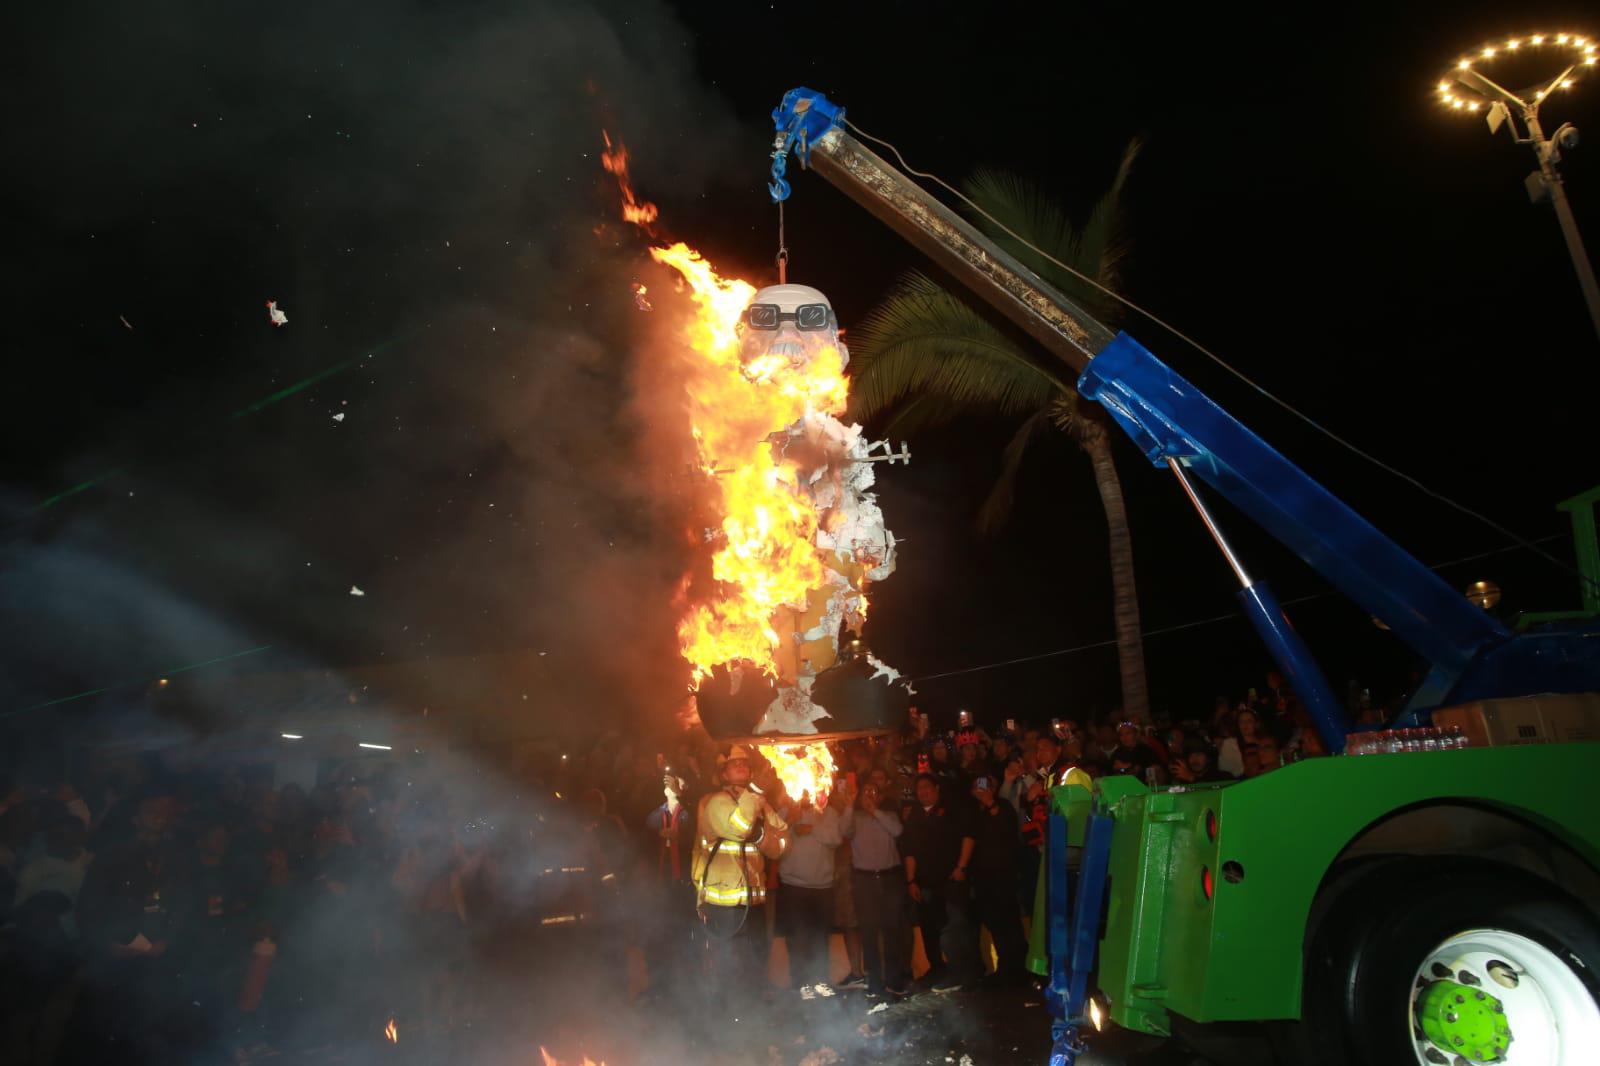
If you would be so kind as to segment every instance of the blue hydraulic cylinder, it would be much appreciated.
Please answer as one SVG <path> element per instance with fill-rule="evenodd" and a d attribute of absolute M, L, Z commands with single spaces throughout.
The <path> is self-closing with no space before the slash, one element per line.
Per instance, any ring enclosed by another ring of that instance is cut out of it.
<path fill-rule="evenodd" d="M 1475 658 L 1510 638 L 1502 624 L 1468 600 L 1125 333 L 1120 334 L 1093 359 L 1078 381 L 1080 395 L 1100 402 L 1152 462 L 1164 466 L 1172 458 L 1235 505 L 1429 662 L 1447 679 L 1460 678 Z"/>
<path fill-rule="evenodd" d="M 1239 591 L 1237 596 L 1248 618 L 1268 648 L 1289 686 L 1300 699 L 1313 721 L 1320 737 L 1331 754 L 1343 753 L 1350 722 L 1344 708 L 1336 698 L 1307 646 L 1295 630 L 1274 595 L 1265 583 L 1257 581 Z"/>

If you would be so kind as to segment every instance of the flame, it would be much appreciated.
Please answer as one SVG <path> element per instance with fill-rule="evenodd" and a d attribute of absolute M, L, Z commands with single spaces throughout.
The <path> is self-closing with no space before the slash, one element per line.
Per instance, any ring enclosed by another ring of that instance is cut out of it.
<path fill-rule="evenodd" d="M 398 1044 L 398 1031 L 395 1018 L 391 1017 L 388 1022 L 384 1030 L 384 1034 L 391 1043 Z"/>
<path fill-rule="evenodd" d="M 560 1061 L 550 1054 L 542 1045 L 539 1050 L 542 1057 L 543 1066 L 561 1066 Z M 582 1066 L 605 1066 L 605 1062 L 596 1062 L 585 1055 L 582 1060 Z"/>
<path fill-rule="evenodd" d="M 657 219 L 659 211 L 656 205 L 648 201 L 639 201 L 634 193 L 628 171 L 628 155 L 626 147 L 619 142 L 614 147 L 608 132 L 601 130 L 607 150 L 601 154 L 602 165 L 606 171 L 616 177 L 623 199 L 622 215 L 625 220 L 650 232 L 650 227 Z"/>
<path fill-rule="evenodd" d="M 680 650 L 691 669 L 695 688 L 719 665 L 744 662 L 787 686 L 797 685 L 799 668 L 794 623 L 815 593 L 836 582 L 816 545 L 819 516 L 795 463 L 778 453 L 768 438 L 815 414 L 842 415 L 849 397 L 844 354 L 830 338 L 810 340 L 803 359 L 768 352 L 765 344 L 745 346 L 740 322 L 757 289 L 745 280 L 723 276 L 697 251 L 682 242 L 650 247 L 651 258 L 681 275 L 692 310 L 682 321 L 678 360 L 689 432 L 696 446 L 708 513 L 720 518 L 706 539 L 715 545 L 710 566 L 716 589 L 687 608 L 678 628 Z M 834 764 L 825 744 L 761 746 L 791 796 L 807 792 L 819 800 L 831 784 Z M 623 218 L 653 235 L 654 205 L 638 202 L 627 176 L 627 149 L 607 136 L 603 165 L 619 181 Z M 648 309 L 645 286 L 634 283 L 639 308 Z M 855 592 L 855 618 L 864 615 L 865 596 Z"/>
<path fill-rule="evenodd" d="M 797 799 L 803 794 L 808 794 L 819 807 L 825 806 L 828 792 L 831 787 L 835 772 L 834 759 L 825 743 L 799 745 L 759 745 L 759 751 L 772 765 L 791 797 Z"/>
<path fill-rule="evenodd" d="M 695 606 L 679 626 L 680 644 L 698 685 L 715 665 L 746 659 L 774 677 L 782 676 L 775 654 L 782 642 L 772 616 L 782 608 L 803 609 L 812 590 L 825 584 L 824 568 L 813 543 L 819 519 L 797 482 L 796 468 L 775 456 L 766 436 L 801 419 L 809 409 L 835 414 L 843 411 L 848 395 L 841 354 L 828 346 L 801 367 L 784 360 L 757 359 L 747 367 L 741 362 L 738 324 L 756 289 L 742 280 L 721 277 L 705 259 L 682 242 L 649 250 L 652 257 L 683 276 L 696 311 L 685 324 L 683 342 L 699 357 L 690 364 L 685 392 L 692 433 L 715 500 L 713 510 L 721 514 L 722 543 L 712 558 L 712 576 L 721 584 L 716 596 Z"/>

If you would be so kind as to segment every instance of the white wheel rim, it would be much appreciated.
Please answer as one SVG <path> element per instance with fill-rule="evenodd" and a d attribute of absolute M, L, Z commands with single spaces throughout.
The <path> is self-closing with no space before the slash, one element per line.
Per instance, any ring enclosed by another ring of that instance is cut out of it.
<path fill-rule="evenodd" d="M 1589 1066 L 1600 1059 L 1600 1006 L 1568 961 L 1532 939 L 1504 930 L 1477 928 L 1452 936 L 1429 953 L 1413 977 L 1407 1027 L 1416 1036 L 1414 1000 L 1422 987 L 1442 977 L 1435 965 L 1448 969 L 1452 979 L 1482 988 L 1501 1002 L 1511 1029 L 1511 1043 L 1502 1059 L 1474 1060 L 1447 1053 L 1444 1060 L 1452 1065 L 1488 1061 L 1511 1066 Z M 1428 1050 L 1439 1051 L 1427 1037 L 1413 1039 L 1418 1066 L 1436 1066 L 1439 1060 L 1427 1056 Z M 1490 970 L 1492 963 L 1506 981 L 1497 980 Z"/>

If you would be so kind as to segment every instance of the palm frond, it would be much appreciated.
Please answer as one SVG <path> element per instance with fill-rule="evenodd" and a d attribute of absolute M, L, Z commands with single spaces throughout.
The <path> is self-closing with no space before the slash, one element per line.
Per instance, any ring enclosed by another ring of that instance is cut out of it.
<path fill-rule="evenodd" d="M 1081 233 L 1080 248 L 1084 258 L 1094 260 L 1093 276 L 1102 285 L 1115 291 L 1120 290 L 1121 268 L 1129 251 L 1120 199 L 1128 177 L 1142 147 L 1140 138 L 1132 138 L 1126 147 L 1111 185 L 1095 204 Z"/>
<path fill-rule="evenodd" d="M 852 358 L 855 369 L 850 415 L 863 421 L 891 409 L 909 396 L 923 396 L 956 412 L 1033 413 L 1054 396 L 1071 388 L 1071 383 L 1031 358 L 1022 347 L 924 275 L 911 274 L 853 333 Z M 921 417 L 933 417 L 926 409 Z"/>
<path fill-rule="evenodd" d="M 945 425 L 961 416 L 962 411 L 944 402 L 941 397 L 922 395 L 911 397 L 897 405 L 882 429 L 883 435 L 901 439 L 918 437 L 923 431 Z"/>
<path fill-rule="evenodd" d="M 1011 172 L 981 168 L 964 184 L 966 193 L 982 211 L 973 220 L 988 237 L 1044 279 L 1058 285 L 1070 275 L 1028 246 L 1032 245 L 1078 270 L 1087 272 L 1095 267 L 1090 261 L 1079 262 L 1079 236 L 1067 211 L 1036 182 Z"/>
<path fill-rule="evenodd" d="M 1051 408 L 1046 407 L 1024 421 L 1003 450 L 1001 471 L 977 515 L 976 524 L 979 532 L 986 535 L 994 532 L 1009 518 L 1014 504 L 1016 485 L 1023 457 L 1035 436 L 1052 427 Z"/>
<path fill-rule="evenodd" d="M 973 219 L 984 233 L 1034 272 L 1102 320 L 1115 321 L 1121 306 L 1082 277 L 1087 277 L 1107 288 L 1116 289 L 1127 248 L 1122 231 L 1120 196 L 1142 143 L 1135 137 L 1125 149 L 1111 185 L 1094 206 L 1082 228 L 1075 227 L 1065 210 L 1039 183 L 1012 173 L 981 169 L 966 184 L 966 192 L 982 211 Z M 1065 263 L 1065 269 L 1041 253 Z"/>

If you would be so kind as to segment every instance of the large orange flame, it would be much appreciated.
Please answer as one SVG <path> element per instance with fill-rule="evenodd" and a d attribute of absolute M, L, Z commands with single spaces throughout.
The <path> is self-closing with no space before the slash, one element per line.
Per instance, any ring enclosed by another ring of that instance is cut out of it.
<path fill-rule="evenodd" d="M 650 257 L 681 275 L 693 308 L 681 326 L 683 400 L 712 513 L 721 517 L 718 527 L 706 535 L 715 544 L 711 571 L 718 585 L 712 594 L 691 606 L 678 626 L 679 643 L 697 687 L 717 665 L 749 662 L 785 686 L 798 683 L 794 622 L 813 594 L 845 579 L 827 567 L 816 543 L 819 519 L 816 505 L 801 484 L 797 466 L 777 453 L 768 438 L 814 414 L 841 415 L 849 399 L 844 354 L 831 342 L 812 347 L 801 360 L 742 350 L 741 318 L 757 289 L 741 279 L 723 276 L 695 250 L 681 242 L 650 248 Z M 762 745 L 792 798 L 807 792 L 820 802 L 832 782 L 833 760 L 824 744 Z M 627 150 L 607 137 L 603 164 L 619 181 L 624 219 L 651 233 L 657 210 L 637 200 L 627 173 Z M 865 612 L 865 597 L 855 595 L 855 617 Z"/>
<path fill-rule="evenodd" d="M 680 643 L 698 684 L 717 665 L 745 659 L 778 678 L 781 672 L 775 657 L 781 638 L 773 623 L 774 612 L 784 608 L 803 609 L 811 592 L 825 584 L 824 569 L 813 543 L 818 516 L 797 482 L 796 468 L 776 458 L 766 436 L 799 420 L 810 409 L 836 413 L 844 409 L 848 388 L 839 351 L 830 348 L 798 370 L 789 363 L 745 367 L 741 362 L 737 323 L 756 290 L 743 280 L 722 278 L 698 253 L 681 243 L 649 250 L 654 259 L 677 270 L 687 282 L 696 313 L 687 319 L 682 340 L 699 358 L 690 364 L 685 390 L 690 426 L 721 520 L 721 543 L 712 557 L 712 575 L 721 584 L 716 597 L 696 605 L 679 626 Z"/>

